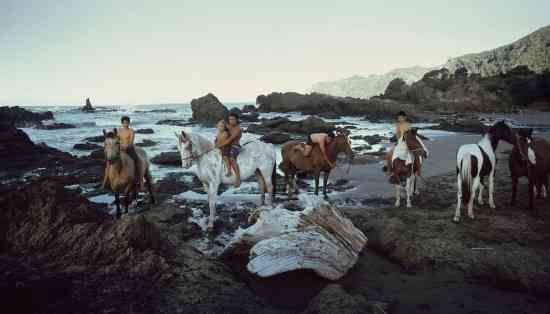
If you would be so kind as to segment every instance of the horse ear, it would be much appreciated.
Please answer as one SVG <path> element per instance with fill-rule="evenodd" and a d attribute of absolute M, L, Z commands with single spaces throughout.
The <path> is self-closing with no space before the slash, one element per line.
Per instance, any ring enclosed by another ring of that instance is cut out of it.
<path fill-rule="evenodd" d="M 418 130 L 418 128 L 414 127 L 412 129 L 411 127 L 411 132 L 416 135 Z"/>
<path fill-rule="evenodd" d="M 115 135 L 118 135 L 116 127 L 115 129 L 114 127 L 113 131 Z"/>
<path fill-rule="evenodd" d="M 104 137 L 106 137 L 106 130 L 104 129 L 102 130 L 103 132 Z"/>

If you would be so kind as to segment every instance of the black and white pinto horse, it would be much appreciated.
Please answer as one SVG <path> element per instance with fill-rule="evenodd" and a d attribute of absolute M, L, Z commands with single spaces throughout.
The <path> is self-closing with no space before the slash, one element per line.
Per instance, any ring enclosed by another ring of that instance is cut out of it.
<path fill-rule="evenodd" d="M 181 155 L 182 165 L 183 168 L 189 168 L 196 162 L 196 174 L 208 192 L 208 199 L 210 212 L 210 216 L 208 222 L 208 230 L 213 228 L 216 215 L 216 202 L 218 190 L 220 184 L 235 184 L 236 178 L 234 173 L 228 177 L 225 174 L 224 164 L 219 149 L 215 149 L 214 144 L 210 141 L 199 134 L 181 131 L 181 134 L 176 133 L 178 149 Z M 244 180 L 256 174 L 260 187 L 260 193 L 262 206 L 265 202 L 267 193 L 267 205 L 272 206 L 272 198 L 275 193 L 276 153 L 273 145 L 257 141 L 247 143 L 237 158 L 237 162 L 240 169 L 241 178 Z"/>
<path fill-rule="evenodd" d="M 484 204 L 482 195 L 484 186 L 483 178 L 488 176 L 489 182 L 489 206 L 495 209 L 494 196 L 494 177 L 496 162 L 496 151 L 499 141 L 503 140 L 513 145 L 517 142 L 514 131 L 503 121 L 499 121 L 489 128 L 480 141 L 476 144 L 467 144 L 460 146 L 457 155 L 457 204 L 455 214 L 453 220 L 459 222 L 461 215 L 461 203 L 468 204 L 468 216 L 474 220 L 473 205 L 476 192 L 479 188 L 478 202 L 481 206 Z"/>

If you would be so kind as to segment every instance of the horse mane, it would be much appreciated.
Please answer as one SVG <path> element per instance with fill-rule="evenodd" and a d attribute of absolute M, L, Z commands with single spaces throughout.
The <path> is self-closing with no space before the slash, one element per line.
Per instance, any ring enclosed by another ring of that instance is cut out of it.
<path fill-rule="evenodd" d="M 194 147 L 199 150 L 198 153 L 201 153 L 214 148 L 214 143 L 209 140 L 201 135 L 197 133 L 188 133 L 189 140 L 192 142 Z"/>

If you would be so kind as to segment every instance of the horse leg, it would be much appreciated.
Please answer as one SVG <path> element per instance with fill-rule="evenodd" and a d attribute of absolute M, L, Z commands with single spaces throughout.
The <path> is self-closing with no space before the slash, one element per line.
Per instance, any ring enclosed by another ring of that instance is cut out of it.
<path fill-rule="evenodd" d="M 529 203 L 529 209 L 532 210 L 534 209 L 533 199 L 534 197 L 534 178 L 533 180 L 530 176 L 528 179 Z"/>
<path fill-rule="evenodd" d="M 454 217 L 453 220 L 454 222 L 458 222 L 460 221 L 461 213 L 462 193 L 462 181 L 460 173 L 458 173 L 457 178 L 457 204 Z"/>
<path fill-rule="evenodd" d="M 483 196 L 483 191 L 485 186 L 483 182 L 482 183 L 480 179 L 479 191 L 478 200 L 478 204 L 480 205 L 484 205 Z"/>
<path fill-rule="evenodd" d="M 315 175 L 315 195 L 318 195 L 319 189 L 319 184 L 320 172 L 317 172 L 313 175 Z"/>
<path fill-rule="evenodd" d="M 541 184 L 542 196 L 543 198 L 547 198 L 547 194 L 548 182 L 548 175 L 546 175 L 541 178 Z"/>
<path fill-rule="evenodd" d="M 412 175 L 407 178 L 406 185 L 406 206 L 407 208 L 411 208 L 412 207 L 411 200 L 411 196 L 413 192 L 413 184 L 415 176 L 413 173 Z"/>
<path fill-rule="evenodd" d="M 474 216 L 473 208 L 476 191 L 477 191 L 480 185 L 480 176 L 478 176 L 473 179 L 471 194 L 468 206 L 468 217 L 472 219 L 476 218 Z"/>
<path fill-rule="evenodd" d="M 260 176 L 261 174 L 264 184 L 264 191 L 267 195 L 267 204 L 268 206 L 272 206 L 274 197 L 274 191 L 276 182 L 273 181 L 276 180 L 273 176 L 274 166 L 273 166 L 263 172 L 260 171 Z"/>
<path fill-rule="evenodd" d="M 261 205 L 265 205 L 265 199 L 266 187 L 266 183 L 264 178 L 261 173 L 259 169 L 258 168 L 255 172 L 259 184 L 261 197 Z"/>
<path fill-rule="evenodd" d="M 150 202 L 151 204 L 155 204 L 156 202 L 155 197 L 153 191 L 152 182 L 152 178 L 150 173 L 148 169 L 146 175 L 146 182 L 148 191 L 150 198 Z"/>
<path fill-rule="evenodd" d="M 489 204 L 492 209 L 496 208 L 494 200 L 494 177 L 495 173 L 493 169 L 489 175 Z"/>
<path fill-rule="evenodd" d="M 511 201 L 511 205 L 515 205 L 516 201 L 517 193 L 518 177 L 517 177 L 514 175 L 511 176 L 512 182 L 512 190 Z"/>
<path fill-rule="evenodd" d="M 209 184 L 208 195 L 208 199 L 210 216 L 208 222 L 208 230 L 213 230 L 214 228 L 215 219 L 216 215 L 216 201 L 219 184 L 215 184 L 211 183 Z"/>
<path fill-rule="evenodd" d="M 396 184 L 395 187 L 395 194 L 396 200 L 394 206 L 396 207 L 400 207 L 400 196 L 401 188 L 400 184 Z"/>
<path fill-rule="evenodd" d="M 120 196 L 118 192 L 115 192 L 115 197 L 116 213 L 116 218 L 119 219 L 121 215 L 120 210 Z"/>
<path fill-rule="evenodd" d="M 326 171 L 328 172 L 324 172 L 323 183 L 323 194 L 325 198 L 328 197 L 327 192 L 327 186 L 330 173 L 330 172 Z"/>
<path fill-rule="evenodd" d="M 129 206 L 131 202 L 133 194 L 133 189 L 128 189 L 125 194 L 125 206 L 124 204 L 125 209 L 124 214 L 127 214 L 128 212 Z"/>

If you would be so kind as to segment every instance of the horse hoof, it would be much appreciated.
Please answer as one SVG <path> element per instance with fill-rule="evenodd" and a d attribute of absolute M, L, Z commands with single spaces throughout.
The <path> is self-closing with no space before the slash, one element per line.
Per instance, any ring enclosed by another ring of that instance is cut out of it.
<path fill-rule="evenodd" d="M 460 221 L 460 219 L 456 217 L 454 217 L 452 221 L 454 221 L 452 222 L 458 224 Z"/>

